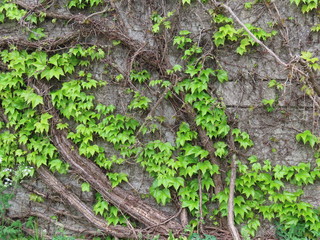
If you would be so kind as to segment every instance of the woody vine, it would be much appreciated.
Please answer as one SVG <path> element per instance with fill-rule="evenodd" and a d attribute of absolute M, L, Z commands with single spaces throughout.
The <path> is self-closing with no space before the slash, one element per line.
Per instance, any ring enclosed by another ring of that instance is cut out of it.
<path fill-rule="evenodd" d="M 137 21 L 136 7 L 132 1 L 70 0 L 63 5 L 55 1 L 46 1 L 38 4 L 21 1 L 2 1 L 0 5 L 0 21 L 2 25 L 13 24 L 23 33 L 21 37 L 5 36 L 0 37 L 0 87 L 1 109 L 0 155 L 1 159 L 0 177 L 4 186 L 23 184 L 25 179 L 38 177 L 65 201 L 85 217 L 87 221 L 104 234 L 119 238 L 137 239 L 141 238 L 166 237 L 186 239 L 191 236 L 241 239 L 240 235 L 245 239 L 253 238 L 261 225 L 262 221 L 279 222 L 281 235 L 285 236 L 293 226 L 303 226 L 302 236 L 317 240 L 320 236 L 319 212 L 314 206 L 301 200 L 303 193 L 302 186 L 317 184 L 320 176 L 320 164 L 319 133 L 306 129 L 296 134 L 296 141 L 309 146 L 314 155 L 312 163 L 303 161 L 297 165 L 274 165 L 269 161 L 246 153 L 255 144 L 247 132 L 237 126 L 235 117 L 228 112 L 214 86 L 222 85 L 229 80 L 228 73 L 214 55 L 220 47 L 229 47 L 240 56 L 244 56 L 260 48 L 287 73 L 289 79 L 302 85 L 301 89 L 313 104 L 315 116 L 320 113 L 319 60 L 311 51 L 301 51 L 299 56 L 294 56 L 288 61 L 283 59 L 267 46 L 275 37 L 287 38 L 286 25 L 281 22 L 273 23 L 267 31 L 254 24 L 244 23 L 231 6 L 224 2 L 183 0 L 172 3 L 146 3 L 152 11 L 142 31 L 146 38 L 143 42 L 130 34 L 130 23 L 127 18 Z M 126 190 L 123 186 L 130 182 L 130 176 L 116 169 L 132 164 L 139 165 L 152 179 L 148 196 L 161 206 L 174 205 L 175 212 L 169 215 L 147 203 L 139 193 Z M 211 20 L 210 27 L 196 34 L 190 29 L 178 27 L 179 13 L 198 7 Z M 61 182 L 57 176 L 63 174 L 68 176 L 72 170 L 81 180 L 82 191 L 89 191 L 93 189 L 97 192 L 95 204 L 90 208 Z M 123 90 L 123 94 L 130 96 L 130 102 L 122 108 L 97 100 L 94 91 L 115 85 Z M 300 9 L 305 15 L 317 12 L 317 1 L 292 1 L 290 7 Z M 270 11 L 281 19 L 276 3 L 269 1 L 254 1 L 243 4 L 248 11 L 258 5 Z M 176 110 L 175 123 L 171 126 L 168 119 L 158 114 L 158 109 L 167 103 Z M 69 27 L 70 32 L 51 36 L 46 28 L 48 24 L 64 24 Z M 261 105 L 271 114 L 277 107 L 277 99 L 261 99 Z M 286 87 L 280 82 L 271 78 L 267 86 L 281 92 Z M 126 50 L 125 67 L 119 65 L 116 58 L 117 51 Z M 174 141 L 164 139 L 163 131 L 169 127 L 174 131 Z M 46 201 L 43 196 L 34 193 L 31 198 L 35 201 Z M 169 57 L 171 50 L 177 57 L 173 65 Z M 296 191 L 286 191 L 288 185 L 296 186 Z M 311 31 L 319 32 L 319 24 L 312 26 Z M 101 234 L 89 232 L 91 237 Z"/>

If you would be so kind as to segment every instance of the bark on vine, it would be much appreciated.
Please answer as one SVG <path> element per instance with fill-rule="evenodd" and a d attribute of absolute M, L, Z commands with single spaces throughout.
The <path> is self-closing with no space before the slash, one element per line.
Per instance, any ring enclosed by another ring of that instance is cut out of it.
<path fill-rule="evenodd" d="M 120 209 L 120 210 L 129 215 L 136 220 L 156 233 L 167 235 L 170 231 L 178 233 L 182 231 L 182 225 L 176 221 L 155 208 L 148 205 L 139 198 L 118 187 L 113 188 L 106 176 L 98 166 L 90 160 L 80 155 L 78 149 L 67 137 L 65 131 L 59 130 L 56 128 L 55 124 L 59 122 L 59 117 L 54 107 L 50 101 L 49 96 L 43 96 L 46 100 L 44 106 L 45 111 L 48 112 L 53 116 L 51 128 L 51 137 L 52 141 L 65 161 L 70 164 L 74 171 L 93 187 L 97 191 L 102 195 L 104 199 Z M 36 86 L 36 82 L 32 85 L 39 95 L 50 92 L 47 84 L 42 83 Z M 64 191 L 60 191 L 59 194 L 71 201 L 76 201 L 72 199 L 68 199 L 68 192 Z M 52 187 L 56 190 L 61 189 L 58 187 L 59 183 L 57 181 Z M 48 174 L 43 168 L 39 174 Z M 97 226 L 97 221 L 91 221 Z M 87 219 L 93 219 L 90 215 Z"/>

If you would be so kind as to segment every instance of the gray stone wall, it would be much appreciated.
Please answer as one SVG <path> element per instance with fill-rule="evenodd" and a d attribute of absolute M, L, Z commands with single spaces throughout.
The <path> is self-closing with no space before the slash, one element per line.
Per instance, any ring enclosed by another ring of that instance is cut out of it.
<path fill-rule="evenodd" d="M 201 41 L 209 41 L 205 43 L 214 47 L 212 51 L 217 61 L 229 74 L 229 81 L 223 84 L 211 83 L 212 94 L 222 99 L 236 127 L 248 132 L 254 142 L 254 146 L 244 153 L 248 156 L 255 154 L 261 161 L 268 159 L 274 164 L 295 165 L 301 162 L 309 162 L 314 166 L 313 150 L 295 140 L 296 134 L 308 129 L 312 130 L 315 134 L 320 134 L 319 113 L 313 101 L 300 90 L 303 84 L 297 78 L 290 78 L 290 71 L 281 66 L 261 47 L 252 47 L 249 53 L 240 57 L 235 51 L 238 43 L 229 43 L 223 47 L 215 48 L 210 40 L 210 36 L 206 35 Z M 320 57 L 320 38 L 319 33 L 309 31 L 310 27 L 319 22 L 319 18 L 314 13 L 304 14 L 294 5 L 289 5 L 289 1 L 279 0 L 266 5 L 262 2 L 255 4 L 251 10 L 244 10 L 243 1 L 227 1 L 230 6 L 244 23 L 251 23 L 271 32 L 270 24 L 278 25 L 278 35 L 265 43 L 285 62 L 289 62 L 303 51 L 310 51 Z M 149 1 L 137 0 L 135 1 L 115 1 L 116 5 L 121 11 L 130 36 L 139 42 L 154 46 L 156 42 L 163 39 L 154 39 L 150 31 L 145 31 L 146 27 L 151 28 L 150 16 L 152 12 L 151 6 L 159 12 L 164 14 L 175 9 L 178 16 L 173 19 L 173 30 L 185 29 L 191 31 L 196 40 L 204 30 L 212 27 L 211 18 L 200 4 L 194 4 L 190 7 L 167 1 L 149 4 Z M 26 188 L 17 188 L 7 213 L 9 217 L 28 215 L 39 212 L 49 217 L 55 215 L 62 224 L 88 230 L 88 225 L 73 209 L 68 206 L 36 179 L 25 181 Z M 115 83 L 105 75 L 101 66 L 96 66 L 95 73 L 95 78 L 108 81 L 108 85 L 93 92 L 98 102 L 115 105 L 120 113 L 125 113 L 132 96 L 126 93 L 126 87 Z M 151 179 L 145 171 L 135 163 L 117 167 L 129 175 L 130 184 L 123 184 L 124 188 L 138 195 L 148 194 Z M 167 121 L 165 126 L 161 126 L 160 138 L 173 143 L 175 138 L 174 129 L 177 124 L 176 110 L 169 101 L 165 101 L 157 108 L 156 115 L 165 116 Z M 58 177 L 89 205 L 94 203 L 94 193 L 82 193 L 80 187 L 81 181 L 76 176 L 68 177 L 60 176 Z M 43 23 L 49 36 L 53 37 L 66 35 L 74 30 L 72 25 L 57 24 Z M 304 187 L 305 192 L 303 199 L 315 205 L 320 207 L 320 185 L 317 181 L 315 185 Z M 131 53 L 128 49 L 124 48 L 111 53 L 110 57 L 124 73 L 128 67 L 126 57 Z M 0 34 L 7 36 L 16 36 L 20 30 L 10 23 L 0 25 Z M 168 44 L 167 56 L 172 65 L 179 63 L 179 58 L 181 54 Z M 262 103 L 262 99 L 270 99 L 275 97 L 279 99 L 273 112 L 267 112 Z M 39 193 L 52 200 L 39 204 L 29 200 L 29 192 Z M 284 85 L 284 90 L 280 91 L 267 87 L 270 79 L 275 79 Z M 38 222 L 49 233 L 56 232 L 59 227 L 48 223 Z M 155 103 L 158 97 L 154 95 L 158 90 L 142 89 L 145 94 L 151 98 Z M 107 44 L 104 39 L 95 38 L 85 40 L 91 43 Z M 162 209 L 172 215 L 176 209 L 173 205 Z M 139 116 L 138 113 L 131 113 L 138 119 L 143 119 L 144 115 Z M 68 12 L 60 2 L 60 12 Z M 151 204 L 156 206 L 154 199 L 145 199 Z M 110 147 L 109 151 L 112 155 L 115 151 Z M 155 79 L 158 73 L 152 72 Z M 274 10 L 276 5 L 279 14 Z M 57 213 L 51 209 L 62 211 Z"/>

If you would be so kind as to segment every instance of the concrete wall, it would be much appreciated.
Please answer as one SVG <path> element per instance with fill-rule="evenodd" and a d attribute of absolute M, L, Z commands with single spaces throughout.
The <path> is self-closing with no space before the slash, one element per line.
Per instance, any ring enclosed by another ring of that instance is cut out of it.
<path fill-rule="evenodd" d="M 211 35 L 207 33 L 201 41 L 206 45 L 206 49 L 213 47 L 211 51 L 222 68 L 229 72 L 229 82 L 223 84 L 211 83 L 212 95 L 221 98 L 227 107 L 227 111 L 235 121 L 234 125 L 249 133 L 255 145 L 244 153 L 249 156 L 255 154 L 262 160 L 270 159 L 273 164 L 295 165 L 301 162 L 310 162 L 314 167 L 313 150 L 295 141 L 295 135 L 308 129 L 319 135 L 319 111 L 310 98 L 301 91 L 302 84 L 298 79 L 289 77 L 289 71 L 280 66 L 262 47 L 253 47 L 247 55 L 239 56 L 235 51 L 237 44 L 230 43 L 223 47 L 215 48 L 210 40 Z M 283 61 L 289 62 L 302 51 L 312 51 L 316 56 L 320 56 L 320 38 L 319 33 L 310 32 L 310 27 L 319 22 L 319 18 L 313 13 L 303 15 L 295 5 L 290 5 L 289 1 L 279 0 L 266 5 L 262 3 L 255 4 L 251 10 L 245 10 L 242 1 L 228 1 L 230 6 L 244 23 L 251 23 L 271 32 L 270 23 L 274 22 L 279 33 L 266 43 Z M 162 14 L 175 9 L 177 16 L 173 18 L 173 29 L 177 32 L 182 29 L 190 30 L 196 40 L 204 29 L 212 28 L 209 33 L 216 30 L 210 22 L 210 17 L 200 4 L 193 4 L 189 7 L 180 5 L 171 1 L 152 2 L 144 0 L 128 1 L 115 1 L 116 5 L 121 11 L 129 36 L 140 42 L 154 46 L 163 39 L 153 38 L 150 32 L 151 27 L 150 14 L 155 10 Z M 41 204 L 35 203 L 29 200 L 29 191 L 24 188 L 15 189 L 16 193 L 7 214 L 11 217 L 31 214 L 36 211 L 40 212 L 48 216 L 58 215 L 61 222 L 67 225 L 83 228 L 88 228 L 87 224 L 75 217 L 54 212 L 51 207 L 76 215 L 75 211 L 63 203 L 40 182 L 36 178 L 25 182 L 31 189 L 52 199 Z M 95 78 L 108 81 L 108 85 L 94 92 L 97 102 L 116 105 L 118 113 L 124 113 L 132 95 L 126 93 L 126 86 L 114 83 L 103 72 L 102 66 L 95 66 Z M 130 191 L 147 194 L 151 179 L 137 163 L 118 167 L 129 175 L 130 185 L 122 185 Z M 158 108 L 156 114 L 167 117 L 167 127 L 161 126 L 160 138 L 170 142 L 174 141 L 174 129 L 177 125 L 177 109 L 173 108 L 169 101 L 165 101 Z M 90 206 L 94 199 L 94 193 L 81 193 L 80 182 L 75 175 L 58 177 Z M 66 25 L 63 21 L 53 24 L 48 21 L 42 24 L 50 37 L 62 36 L 75 30 L 73 25 Z M 132 53 L 126 48 L 111 51 L 110 57 L 124 73 L 128 67 L 127 56 Z M 315 185 L 305 187 L 304 199 L 316 206 L 320 206 L 320 186 L 318 181 Z M 7 36 L 17 36 L 21 29 L 17 26 L 10 23 L 0 25 L 0 34 Z M 171 64 L 179 63 L 181 54 L 168 43 L 168 58 Z M 261 100 L 278 97 L 278 103 L 273 112 L 267 112 Z M 268 88 L 268 81 L 274 78 L 285 86 L 283 92 Z M 111 43 L 93 35 L 89 38 L 81 41 L 90 43 L 109 44 Z M 154 96 L 155 91 L 144 88 L 144 93 L 155 102 L 159 96 Z M 47 223 L 43 226 L 49 232 L 55 232 L 59 228 Z M 60 2 L 60 9 L 53 7 L 50 10 L 62 13 L 69 13 Z M 163 210 L 171 213 L 175 211 L 174 207 L 170 205 Z M 138 119 L 143 119 L 146 114 L 132 113 Z M 156 206 L 155 200 L 147 199 L 148 202 Z M 158 73 L 153 71 L 153 76 L 157 77 Z M 115 151 L 110 148 L 110 155 Z M 273 7 L 277 8 L 279 15 Z"/>

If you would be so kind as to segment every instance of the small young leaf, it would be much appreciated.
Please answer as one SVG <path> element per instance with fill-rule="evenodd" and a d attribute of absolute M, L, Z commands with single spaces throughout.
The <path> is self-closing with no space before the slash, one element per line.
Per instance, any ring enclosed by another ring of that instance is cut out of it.
<path fill-rule="evenodd" d="M 83 192 L 90 192 L 90 184 L 86 182 L 84 182 L 83 184 L 82 182 L 81 188 Z"/>

